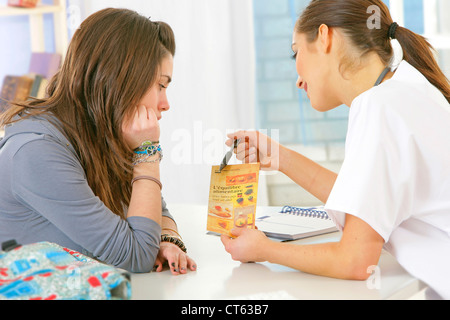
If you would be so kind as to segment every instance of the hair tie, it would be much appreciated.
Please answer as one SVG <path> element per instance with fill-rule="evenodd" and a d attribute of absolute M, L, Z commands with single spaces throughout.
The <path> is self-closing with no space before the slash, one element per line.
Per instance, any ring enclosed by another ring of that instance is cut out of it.
<path fill-rule="evenodd" d="M 396 39 L 396 38 L 395 34 L 397 29 L 399 25 L 395 22 L 390 25 L 388 33 L 388 37 L 391 39 Z"/>
<path fill-rule="evenodd" d="M 160 23 L 158 22 L 153 22 L 156 26 L 157 32 L 159 35 L 160 31 Z"/>

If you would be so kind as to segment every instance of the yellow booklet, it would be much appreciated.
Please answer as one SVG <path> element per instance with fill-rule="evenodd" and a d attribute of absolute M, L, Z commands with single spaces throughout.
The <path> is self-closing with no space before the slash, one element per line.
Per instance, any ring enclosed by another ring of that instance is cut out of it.
<path fill-rule="evenodd" d="M 254 164 L 229 165 L 224 168 L 221 173 L 218 173 L 220 166 L 214 166 L 212 168 L 208 209 L 207 230 L 216 233 L 232 236 L 231 231 L 234 227 L 243 228 L 255 228 L 255 219 L 260 163 Z"/>

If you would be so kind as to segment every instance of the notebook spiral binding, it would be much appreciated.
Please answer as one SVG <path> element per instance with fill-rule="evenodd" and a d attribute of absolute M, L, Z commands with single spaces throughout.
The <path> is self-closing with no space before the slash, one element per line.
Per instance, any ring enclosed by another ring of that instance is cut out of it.
<path fill-rule="evenodd" d="M 284 206 L 281 211 L 281 213 L 291 214 L 294 215 L 306 217 L 322 219 L 329 220 L 330 218 L 325 210 L 321 210 L 321 209 L 315 207 L 311 208 L 304 208 L 288 206 Z"/>

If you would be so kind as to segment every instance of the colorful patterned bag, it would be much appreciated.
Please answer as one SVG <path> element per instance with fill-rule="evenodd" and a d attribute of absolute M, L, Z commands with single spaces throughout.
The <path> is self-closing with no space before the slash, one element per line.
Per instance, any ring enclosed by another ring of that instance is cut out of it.
<path fill-rule="evenodd" d="M 49 242 L 42 242 L 23 246 L 17 245 L 14 240 L 3 244 L 0 253 L 0 300 L 10 299 L 25 300 L 110 300 L 121 299 L 131 299 L 131 286 L 128 274 L 111 266 L 105 265 L 82 254 Z"/>

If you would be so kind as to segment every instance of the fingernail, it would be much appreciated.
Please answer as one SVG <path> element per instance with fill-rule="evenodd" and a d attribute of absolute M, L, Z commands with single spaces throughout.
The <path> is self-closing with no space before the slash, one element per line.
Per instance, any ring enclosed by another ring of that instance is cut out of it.
<path fill-rule="evenodd" d="M 175 263 L 172 263 L 171 265 L 174 269 L 175 267 Z"/>

